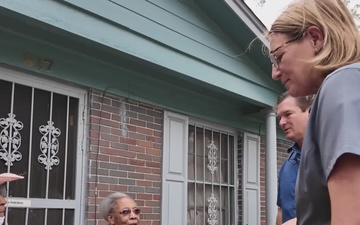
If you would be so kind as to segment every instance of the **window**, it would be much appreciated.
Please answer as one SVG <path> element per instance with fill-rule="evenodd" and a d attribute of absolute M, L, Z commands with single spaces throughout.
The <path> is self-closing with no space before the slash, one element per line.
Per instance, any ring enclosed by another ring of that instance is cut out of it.
<path fill-rule="evenodd" d="M 188 219 L 187 224 L 196 225 L 230 225 L 235 224 L 236 213 L 235 212 L 237 199 L 236 192 L 235 172 L 236 170 L 234 160 L 236 158 L 234 134 L 231 134 L 225 131 L 216 130 L 216 127 L 208 128 L 198 124 L 189 125 L 188 136 L 188 202 L 187 210 L 188 214 Z"/>
<path fill-rule="evenodd" d="M 84 107 L 85 92 L 65 86 L 48 82 L 35 78 L 30 78 L 30 75 L 18 73 L 14 71 L 0 68 L 0 94 L 2 98 L 2 107 L 0 107 L 0 172 L 8 172 L 24 175 L 24 179 L 8 183 L 9 203 L 6 218 L 10 224 L 41 225 L 39 224 L 65 225 L 80 224 L 81 218 L 80 213 L 82 169 L 83 159 L 81 149 L 84 144 L 82 118 Z"/>

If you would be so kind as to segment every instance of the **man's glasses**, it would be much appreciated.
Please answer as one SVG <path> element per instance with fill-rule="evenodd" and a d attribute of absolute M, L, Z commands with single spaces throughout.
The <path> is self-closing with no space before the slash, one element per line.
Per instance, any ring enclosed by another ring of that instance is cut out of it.
<path fill-rule="evenodd" d="M 299 35 L 294 38 L 287 41 L 276 48 L 269 53 L 269 56 L 270 60 L 274 67 L 278 69 L 281 61 L 281 57 L 278 57 L 274 55 L 275 52 L 289 44 L 302 38 L 306 34 L 305 32 L 301 35 Z"/>
<path fill-rule="evenodd" d="M 139 215 L 141 211 L 141 209 L 136 207 L 131 209 L 132 208 L 124 207 L 126 208 L 122 208 L 119 212 L 119 214 L 126 216 L 127 215 L 131 214 L 131 212 L 132 212 L 137 215 Z M 114 213 L 114 212 L 113 208 L 111 211 L 110 209 L 110 213 Z"/>

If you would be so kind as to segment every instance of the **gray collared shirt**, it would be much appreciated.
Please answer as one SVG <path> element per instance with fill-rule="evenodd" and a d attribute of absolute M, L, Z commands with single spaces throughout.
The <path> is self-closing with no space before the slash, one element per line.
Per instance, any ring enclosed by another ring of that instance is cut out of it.
<path fill-rule="evenodd" d="M 303 144 L 301 159 L 296 191 L 296 208 L 298 223 L 300 225 L 331 225 L 331 211 L 330 198 L 327 185 L 328 178 L 338 158 L 345 153 L 360 155 L 360 63 L 354 63 L 354 64 L 343 67 L 328 75 L 321 86 L 312 107 Z"/>

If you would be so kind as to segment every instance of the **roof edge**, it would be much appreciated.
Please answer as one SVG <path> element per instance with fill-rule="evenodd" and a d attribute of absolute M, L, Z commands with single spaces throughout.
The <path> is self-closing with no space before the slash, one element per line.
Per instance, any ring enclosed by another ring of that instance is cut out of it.
<path fill-rule="evenodd" d="M 243 1 L 244 0 L 224 0 L 225 2 L 239 17 L 251 30 L 259 39 L 262 43 L 268 47 L 269 47 L 269 43 L 267 39 L 264 36 L 264 32 L 268 31 L 266 27 L 254 13 Z"/>

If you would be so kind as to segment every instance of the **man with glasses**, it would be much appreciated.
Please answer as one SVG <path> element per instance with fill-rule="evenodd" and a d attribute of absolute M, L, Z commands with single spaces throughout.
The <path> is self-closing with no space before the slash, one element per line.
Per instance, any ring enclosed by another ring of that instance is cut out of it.
<path fill-rule="evenodd" d="M 284 92 L 278 99 L 276 108 L 280 126 L 284 132 L 287 139 L 294 142 L 288 150 L 289 155 L 280 169 L 278 181 L 278 195 L 277 199 L 278 211 L 276 225 L 279 225 L 287 221 L 296 217 L 295 206 L 295 186 L 299 167 L 302 144 L 306 128 L 306 126 L 309 116 L 309 111 L 313 100 L 313 96 L 301 97 L 295 98 L 290 96 L 288 92 Z"/>
<path fill-rule="evenodd" d="M 23 179 L 23 176 L 15 175 L 17 174 L 7 173 L 3 173 L 1 174 L 0 175 L 0 225 L 5 225 L 5 206 L 7 203 L 6 196 L 7 198 L 7 184 L 6 182 L 12 181 L 20 179 Z"/>

